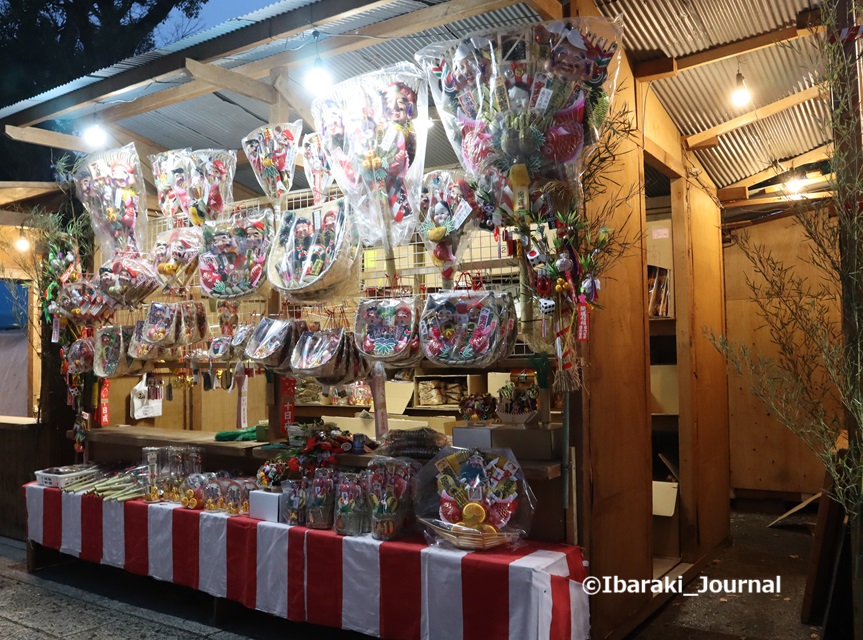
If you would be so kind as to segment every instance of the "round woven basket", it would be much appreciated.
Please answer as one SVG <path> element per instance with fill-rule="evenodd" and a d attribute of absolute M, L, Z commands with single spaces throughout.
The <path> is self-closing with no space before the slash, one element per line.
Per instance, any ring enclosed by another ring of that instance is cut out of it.
<path fill-rule="evenodd" d="M 490 549 L 515 540 L 519 537 L 518 533 L 513 532 L 483 533 L 476 531 L 453 530 L 439 525 L 425 518 L 419 518 L 420 522 L 431 530 L 437 535 L 449 542 L 457 548 L 465 550 L 483 550 Z"/>

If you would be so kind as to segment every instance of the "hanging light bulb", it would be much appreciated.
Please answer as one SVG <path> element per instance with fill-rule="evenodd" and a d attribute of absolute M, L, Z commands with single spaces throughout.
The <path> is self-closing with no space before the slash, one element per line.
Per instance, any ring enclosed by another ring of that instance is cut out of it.
<path fill-rule="evenodd" d="M 332 85 L 332 77 L 330 73 L 323 63 L 318 50 L 318 43 L 320 34 L 316 29 L 312 34 L 315 43 L 316 57 L 312 65 L 308 70 L 304 79 L 304 83 L 307 90 L 317 93 L 329 89 Z"/>
<path fill-rule="evenodd" d="M 28 252 L 31 246 L 29 239 L 24 235 L 23 228 L 19 230 L 19 236 L 16 240 L 14 244 L 16 250 L 22 253 Z"/>
<path fill-rule="evenodd" d="M 742 107 L 748 104 L 751 100 L 751 94 L 746 85 L 743 74 L 738 70 L 736 77 L 735 89 L 731 96 L 731 101 L 734 106 L 738 107 Z"/>
<path fill-rule="evenodd" d="M 792 172 L 784 184 L 785 190 L 791 193 L 799 193 L 805 185 L 805 176 L 797 172 Z"/>
<path fill-rule="evenodd" d="M 100 149 L 106 146 L 107 142 L 107 133 L 103 127 L 100 124 L 96 123 L 87 127 L 82 134 L 82 138 L 87 146 L 93 149 Z"/>

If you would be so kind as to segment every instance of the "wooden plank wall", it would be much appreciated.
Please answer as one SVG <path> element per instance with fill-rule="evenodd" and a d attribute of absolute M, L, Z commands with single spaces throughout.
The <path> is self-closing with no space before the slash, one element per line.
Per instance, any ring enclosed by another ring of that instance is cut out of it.
<path fill-rule="evenodd" d="M 681 552 L 683 561 L 694 562 L 730 536 L 729 473 L 729 450 L 727 384 L 724 358 L 705 337 L 705 329 L 722 334 L 725 324 L 723 298 L 722 255 L 719 207 L 709 194 L 691 181 L 679 179 L 672 181 L 672 225 L 674 241 L 674 265 L 677 312 L 677 339 L 679 395 L 679 429 L 681 513 Z"/>
<path fill-rule="evenodd" d="M 729 400 L 731 447 L 731 487 L 737 489 L 814 494 L 820 490 L 824 475 L 823 466 L 801 440 L 769 414 L 762 402 L 752 394 L 747 383 L 733 371 L 729 378 Z M 736 343 L 745 344 L 766 355 L 772 354 L 774 349 L 743 275 L 752 272 L 751 266 L 737 246 L 725 247 L 727 336 Z M 753 242 L 764 244 L 773 252 L 774 257 L 786 264 L 794 264 L 797 274 L 817 281 L 820 273 L 800 257 L 805 250 L 803 233 L 791 217 L 750 227 L 747 231 Z"/>
<path fill-rule="evenodd" d="M 652 520 L 650 443 L 648 330 L 646 310 L 646 262 L 644 197 L 641 193 L 625 205 L 618 207 L 611 225 L 619 228 L 630 215 L 626 230 L 635 243 L 635 248 L 602 279 L 601 308 L 591 312 L 590 339 L 587 343 L 582 441 L 576 443 L 581 491 L 578 497 L 581 514 L 580 542 L 586 549 L 592 575 L 639 579 L 652 578 L 651 524 Z M 650 594 L 599 594 L 591 598 L 592 637 L 604 638 L 626 619 L 648 604 Z M 636 139 L 626 144 L 612 178 L 625 191 L 632 185 L 643 184 L 643 157 Z M 628 63 L 624 60 L 619 73 L 617 101 L 627 103 L 634 116 L 636 99 L 635 86 Z M 574 8 L 582 15 L 599 15 L 592 2 L 579 0 Z"/>

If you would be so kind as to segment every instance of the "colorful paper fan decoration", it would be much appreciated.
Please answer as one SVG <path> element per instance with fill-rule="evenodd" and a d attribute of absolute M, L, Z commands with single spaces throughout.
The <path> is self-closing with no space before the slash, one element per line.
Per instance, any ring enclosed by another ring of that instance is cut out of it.
<path fill-rule="evenodd" d="M 298 120 L 292 123 L 267 124 L 249 133 L 242 141 L 243 148 L 258 181 L 268 198 L 275 201 L 287 194 L 292 185 L 294 173 L 294 162 L 299 144 L 299 137 L 302 131 L 302 121 Z"/>
<path fill-rule="evenodd" d="M 259 288 L 265 278 L 264 269 L 272 237 L 272 208 L 253 206 L 245 208 L 238 208 L 228 219 L 204 222 L 203 243 L 199 261 L 201 284 L 204 295 L 215 298 L 236 298 L 251 294 Z"/>
<path fill-rule="evenodd" d="M 217 219 L 233 201 L 232 186 L 236 168 L 237 158 L 236 151 L 217 149 L 201 149 L 190 152 L 193 165 L 190 183 L 190 222 L 199 227 L 204 221 Z"/>
<path fill-rule="evenodd" d="M 390 256 L 392 247 L 407 243 L 417 225 L 426 141 L 426 127 L 414 127 L 415 120 L 427 120 L 426 82 L 423 75 L 413 64 L 402 63 L 353 78 L 337 85 L 312 103 L 312 112 L 330 168 L 341 189 L 355 209 L 360 236 L 367 246 L 382 245 Z"/>
<path fill-rule="evenodd" d="M 423 182 L 421 207 L 423 218 L 419 231 L 433 264 L 440 269 L 444 289 L 451 289 L 453 273 L 476 228 L 474 221 L 481 208 L 464 173 L 460 171 L 435 171 L 426 174 Z"/>
<path fill-rule="evenodd" d="M 133 143 L 123 147 L 89 155 L 81 163 L 73 175 L 77 196 L 89 214 L 94 232 L 106 253 L 123 253 L 139 255 L 142 240 L 146 233 L 146 196 L 139 158 Z"/>
<path fill-rule="evenodd" d="M 512 214 L 529 210 L 529 186 L 544 182 L 577 178 L 584 149 L 595 144 L 597 128 L 607 113 L 614 90 L 619 57 L 618 45 L 620 34 L 614 24 L 601 18 L 580 18 L 481 32 L 461 40 L 431 45 L 415 54 L 428 76 L 437 108 L 454 150 L 464 169 L 477 178 L 498 172 L 507 180 L 505 185 L 498 179 L 498 199 L 504 199 L 503 190 L 508 187 L 513 193 Z"/>
<path fill-rule="evenodd" d="M 315 205 L 323 201 L 323 194 L 329 190 L 334 178 L 330 169 L 322 143 L 320 135 L 316 132 L 305 134 L 303 141 L 304 172 L 307 181 L 312 191 Z"/>

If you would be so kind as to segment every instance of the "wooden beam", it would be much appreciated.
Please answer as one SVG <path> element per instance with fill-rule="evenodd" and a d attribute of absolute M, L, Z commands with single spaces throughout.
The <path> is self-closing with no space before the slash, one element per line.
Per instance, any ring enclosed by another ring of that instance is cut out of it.
<path fill-rule="evenodd" d="M 217 88 L 226 89 L 247 97 L 258 100 L 266 104 L 275 104 L 278 100 L 278 94 L 272 86 L 236 72 L 211 64 L 204 64 L 191 59 L 186 59 L 185 66 L 192 78 L 209 84 Z"/>
<path fill-rule="evenodd" d="M 64 186 L 60 183 L 50 182 L 24 182 L 0 181 L 0 206 L 10 204 L 35 197 L 48 194 L 54 191 L 62 191 Z"/>
<path fill-rule="evenodd" d="M 738 187 L 719 189 L 717 192 L 717 196 L 720 202 L 743 200 L 747 200 L 749 197 L 749 192 L 747 187 L 743 186 L 744 187 Z"/>
<path fill-rule="evenodd" d="M 561 3 L 557 0 L 525 0 L 524 3 L 536 12 L 540 16 L 542 20 L 558 20 L 563 18 L 563 8 Z"/>
<path fill-rule="evenodd" d="M 674 179 L 684 177 L 686 174 L 684 164 L 672 156 L 661 147 L 653 140 L 645 136 L 643 150 L 645 157 L 645 161 L 652 167 L 667 177 Z"/>
<path fill-rule="evenodd" d="M 774 196 L 727 202 L 723 202 L 722 206 L 724 210 L 746 207 L 752 207 L 767 204 L 775 204 L 780 203 L 789 204 L 800 201 L 806 201 L 826 199 L 834 196 L 835 193 L 828 191 L 799 194 L 793 196 Z"/>
<path fill-rule="evenodd" d="M 820 96 L 820 90 L 819 86 L 813 86 L 777 101 L 761 107 L 704 131 L 684 138 L 687 147 L 691 149 L 711 138 L 730 132 L 759 120 L 766 118 Z"/>
<path fill-rule="evenodd" d="M 832 156 L 832 143 L 827 143 L 810 151 L 790 159 L 781 161 L 784 163 L 799 166 L 806 164 L 825 160 Z M 753 175 L 737 181 L 726 186 L 726 188 L 744 186 L 749 187 L 774 177 L 783 172 L 779 170 L 774 166 L 771 166 Z"/>
<path fill-rule="evenodd" d="M 719 140 L 718 136 L 714 136 L 710 138 L 693 146 L 688 147 L 691 150 L 706 149 L 715 148 L 719 146 Z"/>
<path fill-rule="evenodd" d="M 820 24 L 807 27 L 791 26 L 719 46 L 713 47 L 707 50 L 678 58 L 660 58 L 636 64 L 633 72 L 636 80 L 643 81 L 659 80 L 673 76 L 680 72 L 753 52 L 782 43 L 786 43 L 825 30 Z M 804 19 L 799 15 L 799 21 Z"/>
<path fill-rule="evenodd" d="M 83 153 L 90 153 L 94 151 L 82 138 L 71 135 L 33 127 L 19 127 L 12 125 L 6 125 L 4 129 L 6 136 L 17 141 L 71 151 Z"/>
<path fill-rule="evenodd" d="M 831 174 L 827 175 L 819 175 L 815 177 L 802 179 L 800 182 L 801 188 L 805 188 L 828 183 L 835 180 L 835 174 Z M 779 183 L 760 188 L 755 192 L 759 194 L 767 194 L 784 192 L 788 191 L 784 183 Z"/>
<path fill-rule="evenodd" d="M 396 0 L 326 0 L 309 6 L 302 7 L 260 22 L 253 23 L 229 33 L 198 44 L 181 51 L 165 55 L 146 63 L 22 110 L 6 118 L 5 122 L 22 126 L 31 125 L 55 118 L 85 106 L 119 97 L 131 90 L 136 89 L 181 71 L 187 57 L 204 62 L 221 59 L 282 38 L 293 36 L 308 30 L 310 24 L 322 27 L 333 22 L 392 4 Z"/>
<path fill-rule="evenodd" d="M 285 99 L 288 104 L 302 119 L 310 128 L 314 130 L 314 122 L 309 103 L 305 96 L 301 95 L 304 91 L 300 85 L 284 74 L 279 74 L 274 83 L 275 88 Z M 297 154 L 299 158 L 303 154 Z"/>
<path fill-rule="evenodd" d="M 25 223 L 28 222 L 31 214 L 27 212 L 4 210 L 0 210 L 0 226 L 21 227 L 26 226 Z"/>
<path fill-rule="evenodd" d="M 429 29 L 517 4 L 517 0 L 451 0 L 444 3 L 438 4 L 361 28 L 349 35 L 328 38 L 320 42 L 317 49 L 322 59 L 366 48 L 379 43 L 383 39 L 395 38 L 412 35 L 416 32 L 419 24 L 424 29 Z M 191 82 L 144 96 L 131 102 L 117 105 L 99 113 L 103 120 L 115 122 L 186 100 L 213 92 L 212 85 L 196 81 Z M 233 71 L 258 79 L 268 76 L 271 68 L 281 66 L 291 68 L 311 64 L 318 53 L 311 48 L 306 54 L 294 51 L 285 52 L 236 67 Z"/>

